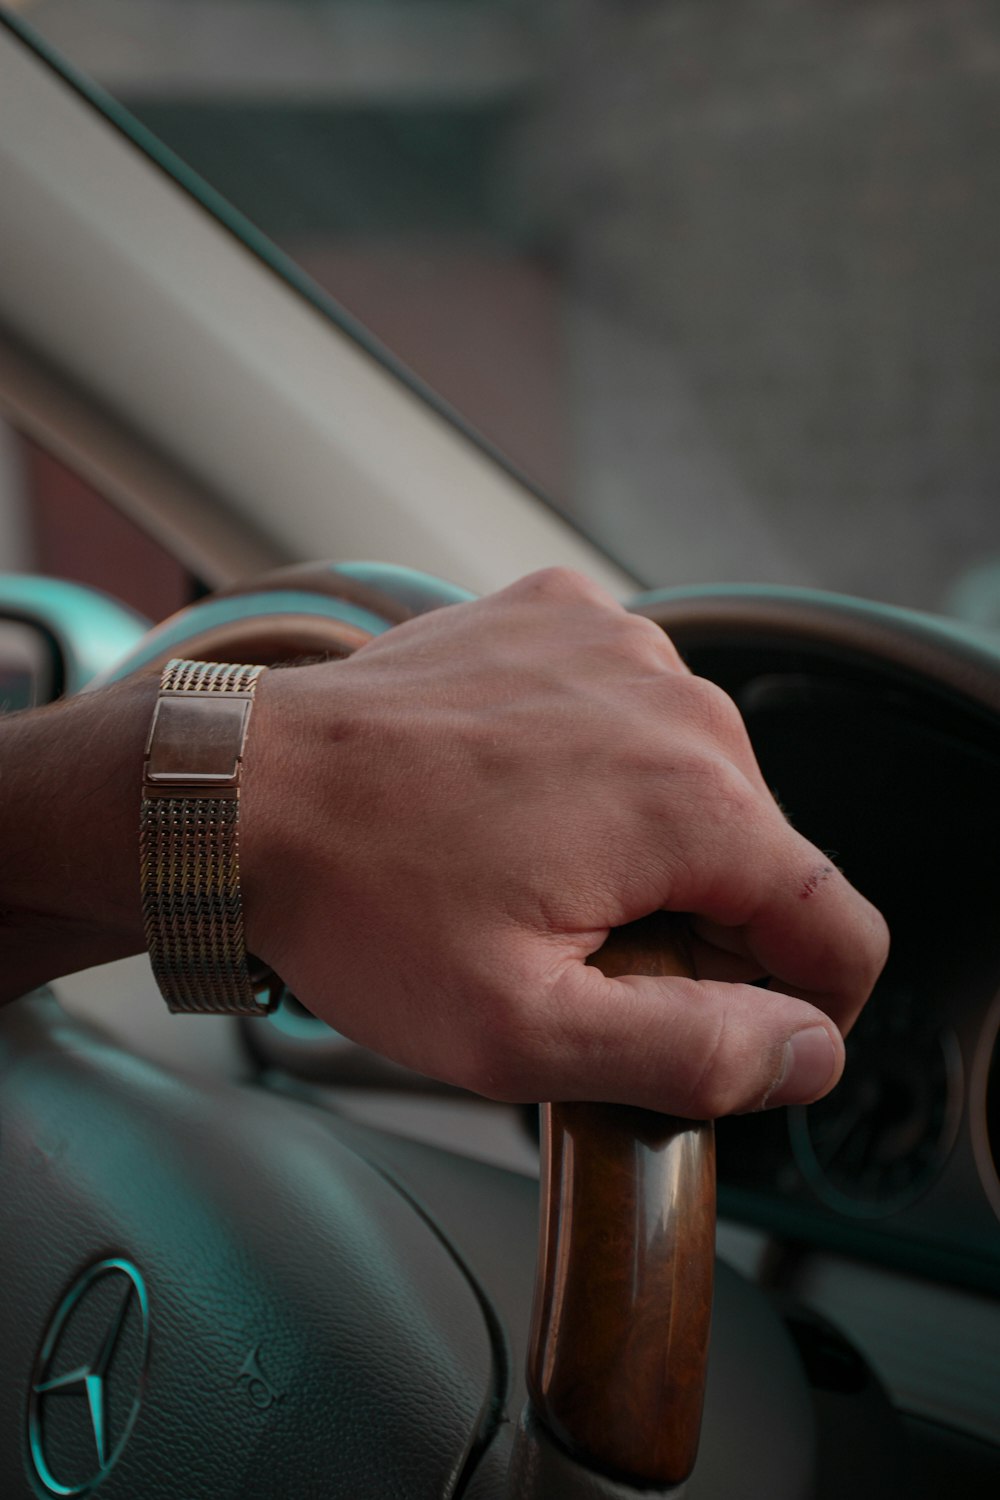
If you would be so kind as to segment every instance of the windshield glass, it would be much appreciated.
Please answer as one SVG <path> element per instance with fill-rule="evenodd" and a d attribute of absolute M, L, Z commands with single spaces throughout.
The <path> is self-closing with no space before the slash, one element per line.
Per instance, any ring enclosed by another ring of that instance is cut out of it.
<path fill-rule="evenodd" d="M 647 584 L 731 581 L 812 584 L 1000 624 L 1000 319 L 1000 11 L 986 0 L 832 6 L 763 0 L 737 7 L 697 0 L 21 0 L 27 20 L 77 67 L 104 86 L 572 517 Z"/>

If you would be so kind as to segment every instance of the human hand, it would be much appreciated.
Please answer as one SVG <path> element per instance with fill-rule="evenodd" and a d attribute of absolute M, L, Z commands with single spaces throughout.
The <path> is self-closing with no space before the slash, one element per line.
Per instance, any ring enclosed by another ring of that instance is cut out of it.
<path fill-rule="evenodd" d="M 883 920 L 817 849 L 790 828 L 762 780 L 737 709 L 721 690 L 688 674 L 665 634 L 577 574 L 548 569 L 487 598 L 424 615 L 377 638 L 345 662 L 267 673 L 260 686 L 244 774 L 241 857 L 247 946 L 280 973 L 301 1002 L 341 1032 L 414 1068 L 501 1100 L 584 1099 L 629 1102 L 696 1118 L 816 1098 L 835 1083 L 843 1066 L 843 1040 L 883 965 L 888 940 Z M 696 916 L 698 979 L 607 978 L 585 962 L 613 928 L 664 907 Z M 767 991 L 747 981 L 770 975 Z"/>

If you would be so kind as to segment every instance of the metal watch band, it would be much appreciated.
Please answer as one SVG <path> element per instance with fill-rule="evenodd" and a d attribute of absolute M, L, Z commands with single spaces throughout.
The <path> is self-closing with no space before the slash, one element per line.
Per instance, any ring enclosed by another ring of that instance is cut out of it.
<path fill-rule="evenodd" d="M 140 873 L 145 935 L 155 977 L 171 1012 L 259 1016 L 271 1010 L 279 985 L 267 969 L 253 973 L 245 948 L 239 866 L 239 795 L 243 753 L 261 666 L 211 663 L 173 659 L 164 668 L 146 747 L 141 814 Z"/>

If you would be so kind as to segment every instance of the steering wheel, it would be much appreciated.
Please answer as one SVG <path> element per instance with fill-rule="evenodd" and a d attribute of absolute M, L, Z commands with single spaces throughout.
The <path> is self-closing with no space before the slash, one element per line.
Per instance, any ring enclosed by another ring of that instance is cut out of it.
<path fill-rule="evenodd" d="M 543 1139 L 541 1234 L 537 1278 L 533 1266 L 535 1195 L 527 1181 L 338 1119 L 319 1094 L 302 1087 L 248 1088 L 171 1078 L 65 1017 L 50 996 L 19 1000 L 0 1017 L 0 1255 L 9 1275 L 0 1307 L 0 1482 L 5 1495 L 87 1494 L 147 1500 L 183 1497 L 459 1497 L 614 1497 L 662 1491 L 687 1478 L 685 1496 L 797 1500 L 813 1491 L 817 1429 L 808 1383 L 784 1324 L 764 1296 L 722 1265 L 718 1269 L 701 1448 L 695 1463 L 711 1307 L 714 1195 L 710 1129 L 612 1106 L 552 1106 Z M 112 675 L 153 667 L 173 655 L 271 663 L 320 654 L 339 657 L 410 615 L 470 598 L 464 591 L 398 568 L 330 565 L 283 570 L 196 604 L 154 629 Z M 810 632 L 838 650 L 894 652 L 901 672 L 941 672 L 999 696 L 989 654 L 873 611 L 866 623 L 836 602 L 674 591 L 638 601 L 678 639 L 733 630 L 734 618 L 772 639 Z M 610 972 L 684 972 L 683 933 L 667 922 L 617 934 L 600 959 Z M 532 1283 L 534 1328 L 525 1349 Z"/>

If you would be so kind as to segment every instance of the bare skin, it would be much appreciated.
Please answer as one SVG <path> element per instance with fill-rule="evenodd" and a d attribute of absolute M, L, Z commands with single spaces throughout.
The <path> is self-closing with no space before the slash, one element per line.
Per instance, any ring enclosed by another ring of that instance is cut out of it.
<path fill-rule="evenodd" d="M 423 616 L 370 643 L 348 661 L 266 673 L 259 686 L 244 774 L 241 859 L 247 944 L 283 977 L 303 1003 L 342 1032 L 412 1067 L 502 1100 L 581 1098 L 631 1102 L 699 1118 L 816 1098 L 835 1084 L 843 1065 L 843 1041 L 883 966 L 888 940 L 883 920 L 821 853 L 789 827 L 762 780 L 738 712 L 721 690 L 689 675 L 664 634 L 577 574 L 549 569 L 483 600 Z M 0 999 L 81 967 L 141 950 L 136 831 L 141 755 L 157 684 L 147 678 L 0 724 L 0 822 L 6 869 L 0 884 Z M 698 981 L 605 977 L 585 963 L 611 929 L 660 908 L 694 913 L 699 936 Z M 747 981 L 769 975 L 766 991 Z"/>

